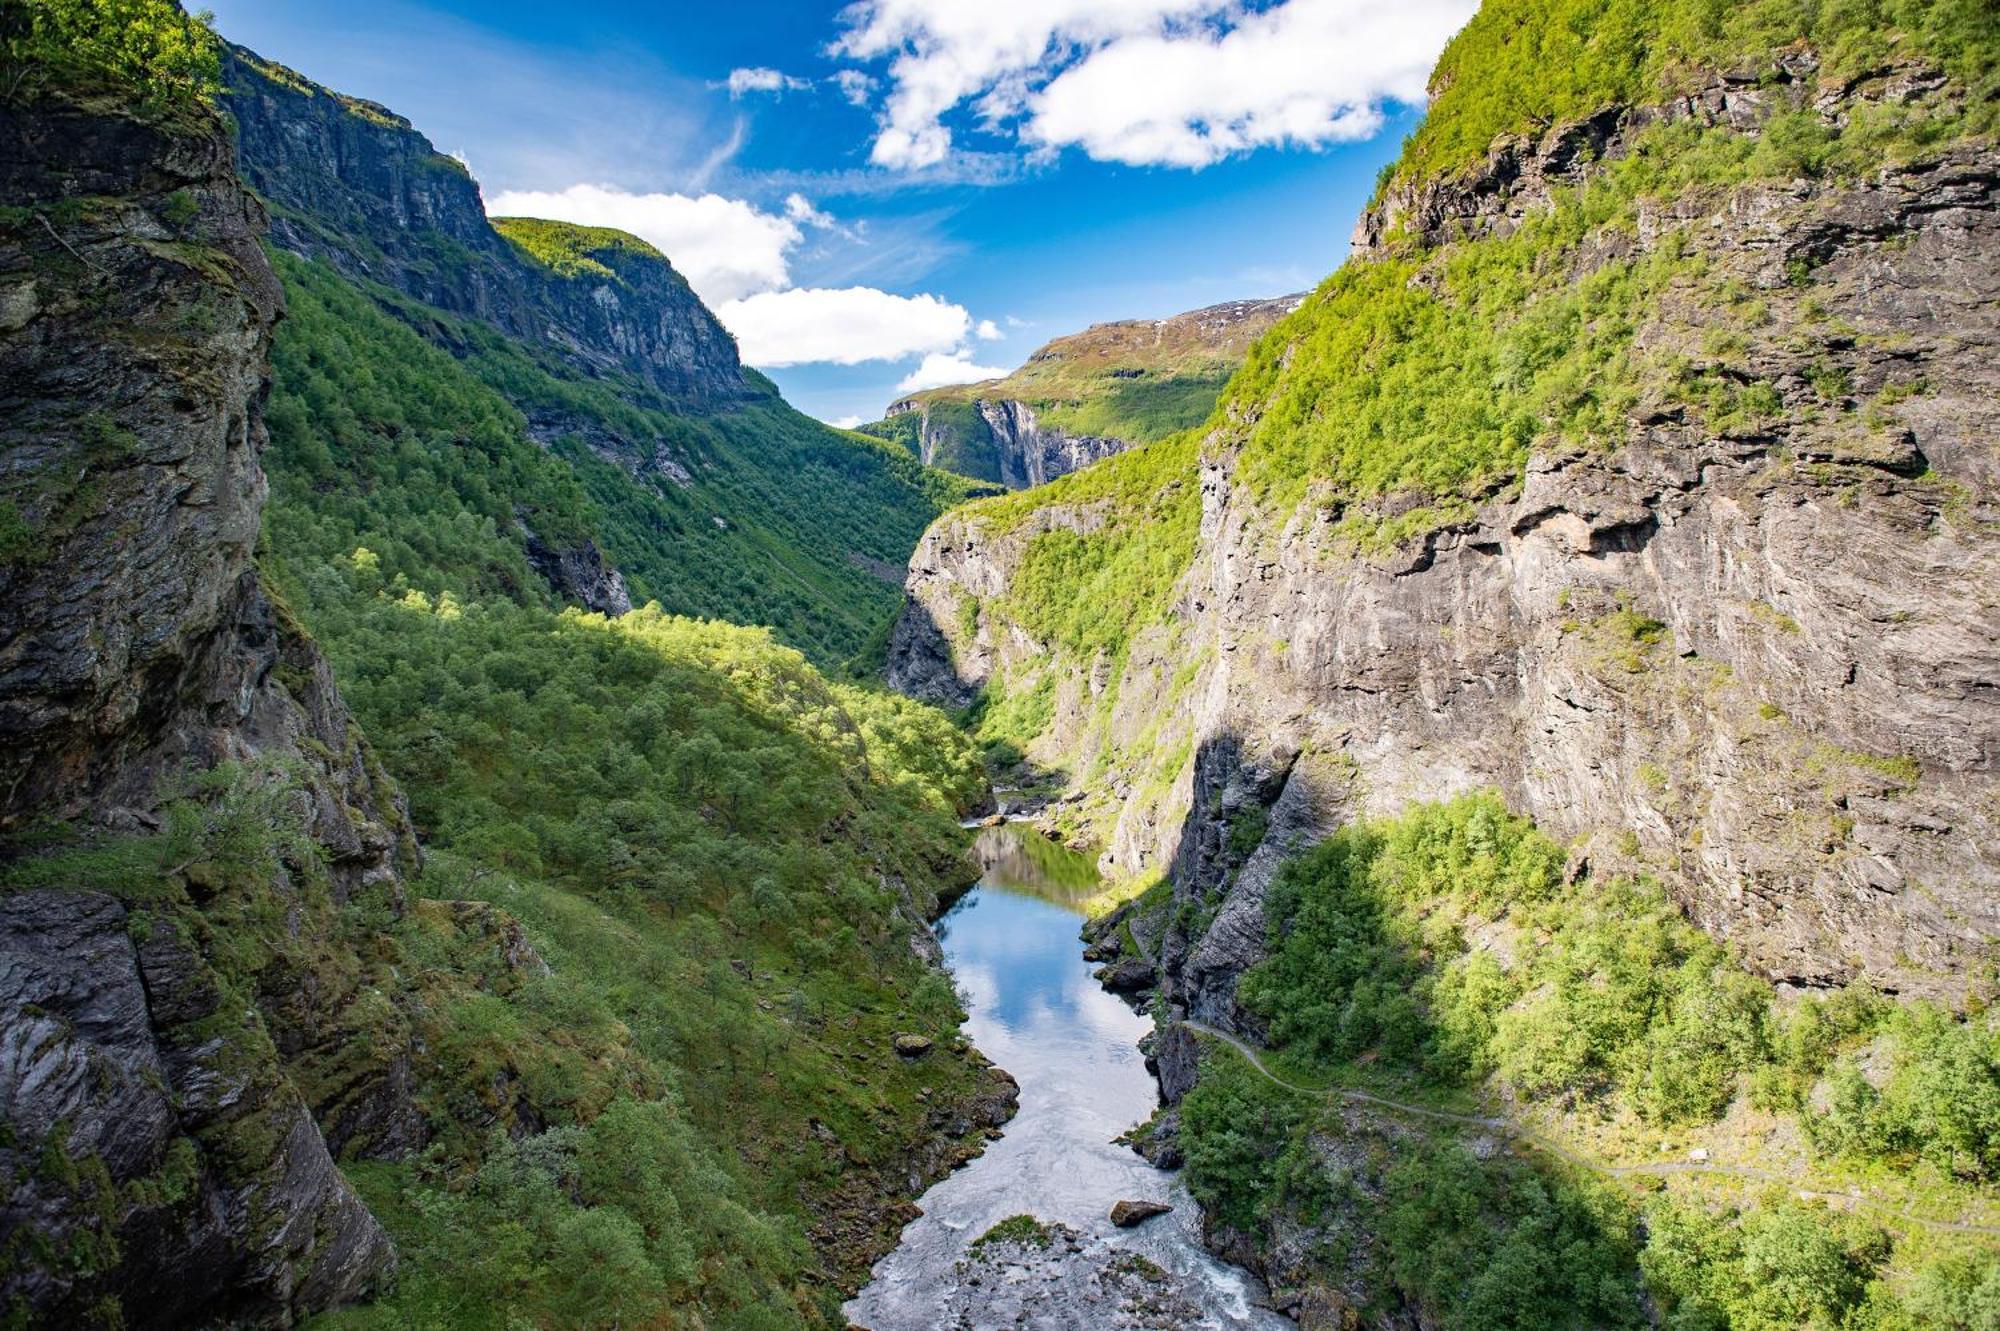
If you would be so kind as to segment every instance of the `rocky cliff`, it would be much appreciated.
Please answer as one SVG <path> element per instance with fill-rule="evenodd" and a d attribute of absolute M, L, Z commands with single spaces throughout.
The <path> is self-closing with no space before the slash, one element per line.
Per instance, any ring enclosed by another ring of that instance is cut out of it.
<path fill-rule="evenodd" d="M 1018 489 L 1039 485 L 1130 447 L 1131 441 L 1103 436 L 1075 435 L 1043 426 L 1030 406 L 1020 400 L 979 398 L 970 402 L 970 411 L 907 397 L 891 405 L 884 420 L 915 419 L 917 452 L 921 462 Z"/>
<path fill-rule="evenodd" d="M 990 383 L 925 390 L 894 402 L 872 432 L 905 442 L 926 463 L 1017 490 L 1040 485 L 1129 448 L 1203 423 L 1225 381 L 1262 334 L 1299 304 L 1301 296 L 1274 299 L 1233 301 L 1161 319 L 1110 322 L 1044 344 L 1014 374 Z"/>
<path fill-rule="evenodd" d="M 402 871 L 415 854 L 405 815 L 353 726 L 318 651 L 260 585 L 256 565 L 266 348 L 282 298 L 260 246 L 264 210 L 240 187 L 223 123 L 207 111 L 146 119 L 54 97 L 0 108 L 0 311 L 0 457 L 4 457 L 6 556 L 0 567 L 0 813 L 8 887 L 0 899 L 0 1101 L 9 1129 L 0 1151 L 11 1184 L 0 1206 L 0 1283 L 10 1304 L 46 1326 L 121 1316 L 127 1327 L 282 1321 L 362 1294 L 392 1270 L 392 1246 L 338 1172 L 313 1111 L 325 1110 L 337 1140 L 408 1144 L 416 1128 L 389 1048 L 375 1065 L 340 1047 L 354 1032 L 347 1011 L 371 978 L 355 961 L 316 972 L 303 961 L 331 947 L 340 908 L 403 909 Z M 229 935 L 247 916 L 273 927 Z"/>
<path fill-rule="evenodd" d="M 1097 551 L 1086 570 L 1115 561 L 1124 529 L 1149 520 L 1119 506 L 1119 482 L 1057 490 L 1039 508 L 965 509 L 934 526 L 913 558 L 891 677 L 917 695 L 962 702 L 990 683 L 1046 696 L 1050 721 L 1029 755 L 1083 783 L 1084 831 L 1102 836 L 1114 871 L 1170 868 L 1184 911 L 1159 957 L 1174 1005 L 1220 1026 L 1255 1030 L 1233 1001 L 1236 979 L 1264 953 L 1263 893 L 1281 859 L 1349 818 L 1490 785 L 1597 866 L 1660 876 L 1690 916 L 1778 981 L 1819 988 L 1861 979 L 1895 992 L 1955 997 L 1987 991 L 2000 919 L 2000 630 L 1994 343 L 2000 336 L 2000 156 L 1975 139 L 1833 180 L 1796 175 L 1637 193 L 1629 222 L 1580 226 L 1538 260 L 1571 284 L 1664 253 L 1664 273 L 1593 390 L 1617 404 L 1616 447 L 1539 440 L 1518 472 L 1491 471 L 1459 498 L 1405 491 L 1274 504 L 1247 450 L 1286 447 L 1258 401 L 1232 400 L 1192 472 L 1126 476 L 1159 512 L 1187 512 L 1188 556 L 1155 617 L 1107 650 L 1052 615 L 1021 616 L 1017 581 L 1028 568 L 1047 581 L 1057 548 Z M 1481 165 L 1393 190 L 1361 224 L 1350 274 L 1395 271 L 1399 290 L 1446 303 L 1454 263 L 1577 201 L 1576 182 L 1609 178 L 1643 134 L 1654 162 L 1668 134 L 1756 137 L 1777 115 L 1824 133 L 1879 112 L 1955 97 L 1935 70 L 1901 65 L 1850 81 L 1821 77 L 1811 51 L 1795 47 L 1770 66 L 1710 81 L 1670 103 L 1618 107 L 1495 147 Z M 1668 374 L 1755 392 L 1756 408 L 1726 417 L 1674 388 L 1615 388 L 1646 357 L 1672 361 Z M 1314 318 L 1312 301 L 1258 353 L 1282 381 Z"/>
<path fill-rule="evenodd" d="M 439 151 L 405 119 L 374 103 L 338 94 L 239 47 L 225 53 L 226 104 L 235 125 L 242 173 L 272 209 L 272 241 L 304 257 L 324 259 L 350 278 L 375 281 L 440 310 L 479 319 L 529 343 L 548 348 L 588 372 L 625 371 L 686 406 L 715 406 L 752 396 L 731 338 L 663 255 L 640 243 L 599 251 L 589 266 L 555 268 L 507 240 L 488 220 L 476 183 L 461 163 Z"/>

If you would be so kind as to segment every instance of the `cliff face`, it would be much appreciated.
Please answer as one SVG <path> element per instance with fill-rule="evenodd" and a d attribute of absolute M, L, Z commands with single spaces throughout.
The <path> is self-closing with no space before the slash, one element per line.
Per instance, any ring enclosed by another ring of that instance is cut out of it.
<path fill-rule="evenodd" d="M 1020 369 L 1000 381 L 922 391 L 891 404 L 882 423 L 866 428 L 911 446 L 923 462 L 1018 490 L 1041 485 L 1126 449 L 1202 424 L 1212 409 L 1222 386 L 1260 336 L 1300 304 L 1301 296 L 1235 301 L 1159 319 L 1110 322 L 1054 340 L 1037 349 Z"/>
<path fill-rule="evenodd" d="M 375 1063 L 348 1050 L 350 1005 L 374 978 L 352 963 L 315 973 L 303 960 L 329 948 L 342 904 L 401 911 L 401 868 L 415 854 L 406 818 L 356 733 L 318 652 L 260 586 L 253 558 L 262 496 L 264 358 L 282 298 L 259 246 L 264 212 L 241 188 L 222 123 L 207 114 L 175 127 L 50 100 L 0 110 L 0 190 L 13 206 L 0 230 L 0 433 L 7 548 L 0 566 L 0 824 L 10 840 L 0 859 L 27 876 L 0 895 L 0 1167 L 12 1181 L 0 1203 L 0 1289 L 48 1326 L 121 1311 L 125 1326 L 173 1326 L 220 1319 L 279 1321 L 362 1294 L 393 1267 L 390 1242 L 335 1168 L 313 1111 L 325 1110 L 337 1140 L 408 1145 L 416 1131 L 391 1048 Z M 58 819 L 108 845 L 202 845 L 228 813 L 175 802 L 221 764 L 241 773 L 238 828 L 297 828 L 298 839 L 260 868 L 201 853 L 134 870 L 111 853 L 21 860 Z M 237 911 L 286 923 L 270 935 L 209 933 Z M 304 1069 L 328 1074 L 304 1093 Z"/>
<path fill-rule="evenodd" d="M 686 406 L 714 406 L 751 396 L 731 337 L 663 257 L 634 253 L 616 257 L 589 275 L 565 277 L 520 252 L 488 223 L 477 185 L 461 164 L 436 150 L 407 120 L 375 104 L 343 96 L 240 48 L 225 50 L 224 78 L 244 179 L 271 205 L 273 242 L 304 257 L 322 259 L 352 278 L 378 281 L 437 309 L 482 320 L 530 343 L 550 347 L 586 371 L 625 370 Z"/>
<path fill-rule="evenodd" d="M 941 467 L 1017 489 L 1039 485 L 1130 447 L 1131 441 L 1108 437 L 1070 434 L 1042 425 L 1032 408 L 1019 400 L 976 398 L 970 410 L 936 410 L 923 399 L 907 398 L 890 405 L 887 420 L 913 415 L 917 422 L 918 455 L 923 464 Z"/>
<path fill-rule="evenodd" d="M 1605 232 L 1579 245 L 1572 280 L 1617 257 L 1683 245 L 1693 260 L 1631 339 L 1636 348 L 1687 343 L 1720 288 L 1752 293 L 1770 316 L 1746 337 L 1730 372 L 1772 388 L 1763 419 L 1719 428 L 1674 405 L 1642 396 L 1627 409 L 1619 448 L 1537 450 L 1521 479 L 1391 550 L 1357 547 L 1336 504 L 1273 512 L 1237 475 L 1240 429 L 1219 431 L 1199 464 L 1199 535 L 1165 621 L 1137 633 L 1123 659 L 1072 660 L 997 605 L 1045 532 L 1093 533 L 1118 520 L 1101 498 L 1052 503 L 1012 526 L 986 522 L 976 507 L 934 526 L 911 562 L 909 605 L 892 646 L 891 678 L 915 694 L 960 702 L 990 680 L 1046 682 L 1054 720 L 1029 753 L 1046 767 L 1108 773 L 1083 793 L 1112 868 L 1171 867 L 1179 900 L 1216 907 L 1205 932 L 1169 931 L 1160 956 L 1173 1003 L 1214 1024 L 1255 1030 L 1233 1001 L 1237 978 L 1264 953 L 1263 893 L 1282 858 L 1349 818 L 1490 785 L 1558 836 L 1579 838 L 1595 867 L 1647 870 L 1668 882 L 1688 914 L 1774 978 L 1812 987 L 1863 979 L 1897 992 L 1955 996 L 1984 986 L 2000 921 L 2000 610 L 1994 438 L 2000 407 L 1992 350 L 2000 335 L 2000 156 L 1973 142 L 1845 184 L 1760 183 L 1642 203 L 1636 234 Z M 1390 200 L 1357 231 L 1365 263 L 1392 232 L 1425 240 L 1505 234 L 1644 125 L 1677 118 L 1753 129 L 1775 107 L 1809 105 L 1829 124 L 1868 99 L 1909 99 L 1939 85 L 1920 71 L 1893 71 L 1860 88 L 1828 88 L 1783 65 L 1759 86 L 1725 80 L 1672 106 L 1613 110 L 1540 139 L 1498 144 L 1486 167 Z M 1852 424 L 1857 402 L 1874 403 L 1867 430 Z"/>

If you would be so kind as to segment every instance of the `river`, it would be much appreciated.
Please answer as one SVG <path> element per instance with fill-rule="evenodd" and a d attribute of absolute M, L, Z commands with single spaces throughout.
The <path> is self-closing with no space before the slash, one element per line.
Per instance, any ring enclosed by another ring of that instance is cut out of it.
<path fill-rule="evenodd" d="M 968 1009 L 967 1035 L 988 1057 L 1014 1075 L 1020 1086 L 1020 1111 L 980 1158 L 933 1186 L 918 1201 L 924 1214 L 905 1229 L 899 1247 L 875 1266 L 871 1283 L 844 1310 L 851 1321 L 876 1331 L 935 1331 L 936 1327 L 985 1325 L 978 1311 L 995 1300 L 995 1286 L 1028 1280 L 1027 1271 L 969 1273 L 962 1260 L 973 1242 L 1001 1219 L 1024 1213 L 1077 1230 L 1082 1250 L 1068 1267 L 1035 1271 L 1036 1282 L 1087 1286 L 1087 1268 L 1121 1252 L 1139 1254 L 1163 1270 L 1175 1312 L 1163 1320 L 1126 1321 L 1051 1294 L 1029 1308 L 1025 1324 L 1047 1327 L 1133 1325 L 1273 1331 L 1293 1324 L 1256 1303 L 1262 1292 L 1247 1273 L 1215 1259 L 1199 1243 L 1199 1213 L 1177 1176 L 1156 1170 L 1113 1138 L 1151 1116 L 1158 1094 L 1136 1045 L 1151 1023 L 1094 982 L 1079 939 L 1082 903 L 1100 887 L 1089 860 L 1049 843 L 1030 827 L 1013 824 L 982 830 L 976 846 L 984 871 L 979 885 L 939 921 L 937 932 Z M 1108 1211 L 1120 1199 L 1163 1201 L 1175 1210 L 1128 1231 L 1111 1226 Z"/>

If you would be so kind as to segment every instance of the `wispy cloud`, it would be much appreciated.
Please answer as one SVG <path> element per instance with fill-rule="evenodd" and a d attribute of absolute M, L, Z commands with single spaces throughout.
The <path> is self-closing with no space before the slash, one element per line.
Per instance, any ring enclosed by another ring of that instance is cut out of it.
<path fill-rule="evenodd" d="M 801 91 L 813 87 L 812 80 L 790 75 L 769 67 L 734 68 L 722 85 L 733 99 L 752 93 L 782 94 L 787 91 Z"/>

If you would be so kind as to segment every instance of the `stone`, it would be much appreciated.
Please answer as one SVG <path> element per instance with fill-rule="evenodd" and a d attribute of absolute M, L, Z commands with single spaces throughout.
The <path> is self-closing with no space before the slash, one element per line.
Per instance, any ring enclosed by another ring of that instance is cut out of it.
<path fill-rule="evenodd" d="M 933 1047 L 933 1041 L 928 1037 L 915 1034 L 904 1033 L 895 1036 L 893 1044 L 896 1053 L 906 1058 L 916 1058 L 929 1053 Z"/>
<path fill-rule="evenodd" d="M 1854 183 L 1756 186 L 1649 221 L 1651 246 L 1671 229 L 1699 251 L 1707 282 L 1739 282 L 1773 307 L 1768 327 L 1743 354 L 1756 376 L 1782 386 L 1785 411 L 1756 438 L 1713 438 L 1658 403 L 1635 403 L 1621 449 L 1534 455 L 1519 487 L 1390 553 L 1356 551 L 1323 519 L 1269 511 L 1235 482 L 1231 450 L 1210 448 L 1199 472 L 1201 531 L 1173 624 L 1136 635 L 1112 690 L 1097 689 L 1103 661 L 1071 661 L 1006 615 L 1010 584 L 1037 539 L 1056 531 L 1089 538 L 1107 518 L 1103 504 L 1050 501 L 1000 530 L 948 513 L 918 543 L 888 661 L 892 685 L 915 696 L 961 707 L 991 680 L 1053 672 L 1055 707 L 1038 760 L 1094 778 L 1093 824 L 1114 877 L 1169 869 L 1179 904 L 1199 905 L 1205 933 L 1165 938 L 1157 952 L 1167 984 L 1193 1017 L 1253 1037 L 1259 1021 L 1234 1001 L 1237 979 L 1264 955 L 1263 896 L 1281 862 L 1359 813 L 1491 787 L 1603 873 L 1645 866 L 1688 914 L 1774 982 L 1822 989 L 1857 981 L 1951 1002 L 1982 986 L 1988 942 L 2000 929 L 2000 649 L 2000 541 L 1992 525 L 1945 518 L 1937 485 L 1958 485 L 1981 514 L 2000 490 L 2000 457 L 1979 442 L 2000 435 L 2000 364 L 1979 350 L 2000 335 L 2000 150 L 1969 142 Z M 1384 205 L 1382 225 L 1447 240 L 1529 212 L 1646 118 L 1635 109 L 1496 149 L 1493 179 Z M 1927 389 L 1896 404 L 1880 450 L 1828 437 L 1807 378 L 1824 359 L 1863 393 L 1921 378 Z M 1665 639 L 1626 667 L 1587 630 L 1620 608 L 1664 623 Z M 1167 789 L 1123 764 L 1145 735 L 1191 738 L 1192 768 Z M 1801 350 L 1786 341 L 1805 297 L 1786 274 L 1809 264 L 1812 302 L 1858 335 Z M 965 637 L 955 611 L 969 593 L 985 608 L 978 634 Z M 1253 848 L 1230 835 L 1251 810 L 1269 821 Z M 1161 682 L 1199 658 L 1196 676 L 1166 704 Z M 1660 114 L 1717 118 L 1690 101 Z M 1803 90 L 1783 82 L 1761 116 Z"/>
<path fill-rule="evenodd" d="M 1119 1200 L 1110 1210 L 1109 1217 L 1114 1225 L 1120 1228 L 1132 1228 L 1154 1217 L 1170 1213 L 1174 1207 L 1163 1203 L 1144 1200 Z"/>
<path fill-rule="evenodd" d="M 0 452 L 13 504 L 37 532 L 37 548 L 0 568 L 0 832 L 51 819 L 130 834 L 152 828 L 187 776 L 228 761 L 285 772 L 326 872 L 315 893 L 283 871 L 259 885 L 293 955 L 257 975 L 221 974 L 192 942 L 203 906 L 245 890 L 201 864 L 181 872 L 191 906 L 164 905 L 137 923 L 90 882 L 0 897 L 0 1097 L 9 1121 L 0 1169 L 25 1183 L 0 1202 L 0 1232 L 41 1234 L 0 1277 L 0 1302 L 37 1324 L 72 1325 L 115 1313 L 131 1329 L 227 1322 L 284 1326 L 370 1292 L 393 1273 L 394 1246 L 333 1164 L 334 1154 L 393 1155 L 421 1145 L 426 1128 L 408 1090 L 409 1051 L 393 1016 L 370 1025 L 378 1045 L 351 1039 L 377 973 L 312 966 L 315 950 L 332 947 L 341 907 L 365 893 L 372 908 L 400 915 L 418 852 L 403 805 L 353 724 L 323 656 L 258 579 L 267 353 L 283 294 L 262 249 L 265 211 L 239 180 L 221 117 L 150 119 L 56 94 L 0 108 L 0 197 L 62 220 L 59 227 L 0 225 L 0 310 L 34 298 L 36 318 L 0 329 L 0 374 L 10 405 L 0 416 Z M 100 1170 L 117 1192 L 90 1205 L 29 1162 L 64 1153 L 83 1177 Z M 309 1104 L 288 1070 L 310 1061 L 325 1104 Z M 62 1254 L 88 1250 L 116 1261 L 73 1261 Z"/>
<path fill-rule="evenodd" d="M 290 72 L 282 78 L 249 51 L 225 44 L 223 77 L 244 178 L 281 209 L 272 227 L 272 243 L 308 258 L 330 263 L 349 277 L 386 284 L 432 306 L 487 322 L 533 346 L 542 346 L 594 373 L 616 369 L 636 375 L 677 401 L 692 405 L 725 405 L 754 395 L 737 356 L 735 342 L 665 257 L 613 251 L 603 260 L 612 277 L 564 277 L 525 257 L 489 223 L 475 180 L 403 118 L 378 107 L 365 116 L 347 110 L 349 101 Z M 653 447 L 633 442 L 631 463 L 652 462 Z M 440 235 L 452 246 L 450 264 L 438 262 Z"/>
<path fill-rule="evenodd" d="M 1094 976 L 1106 990 L 1115 994 L 1132 995 L 1151 989 L 1156 983 L 1155 969 L 1151 964 L 1138 957 L 1124 957 L 1113 963 L 1099 968 Z"/>

